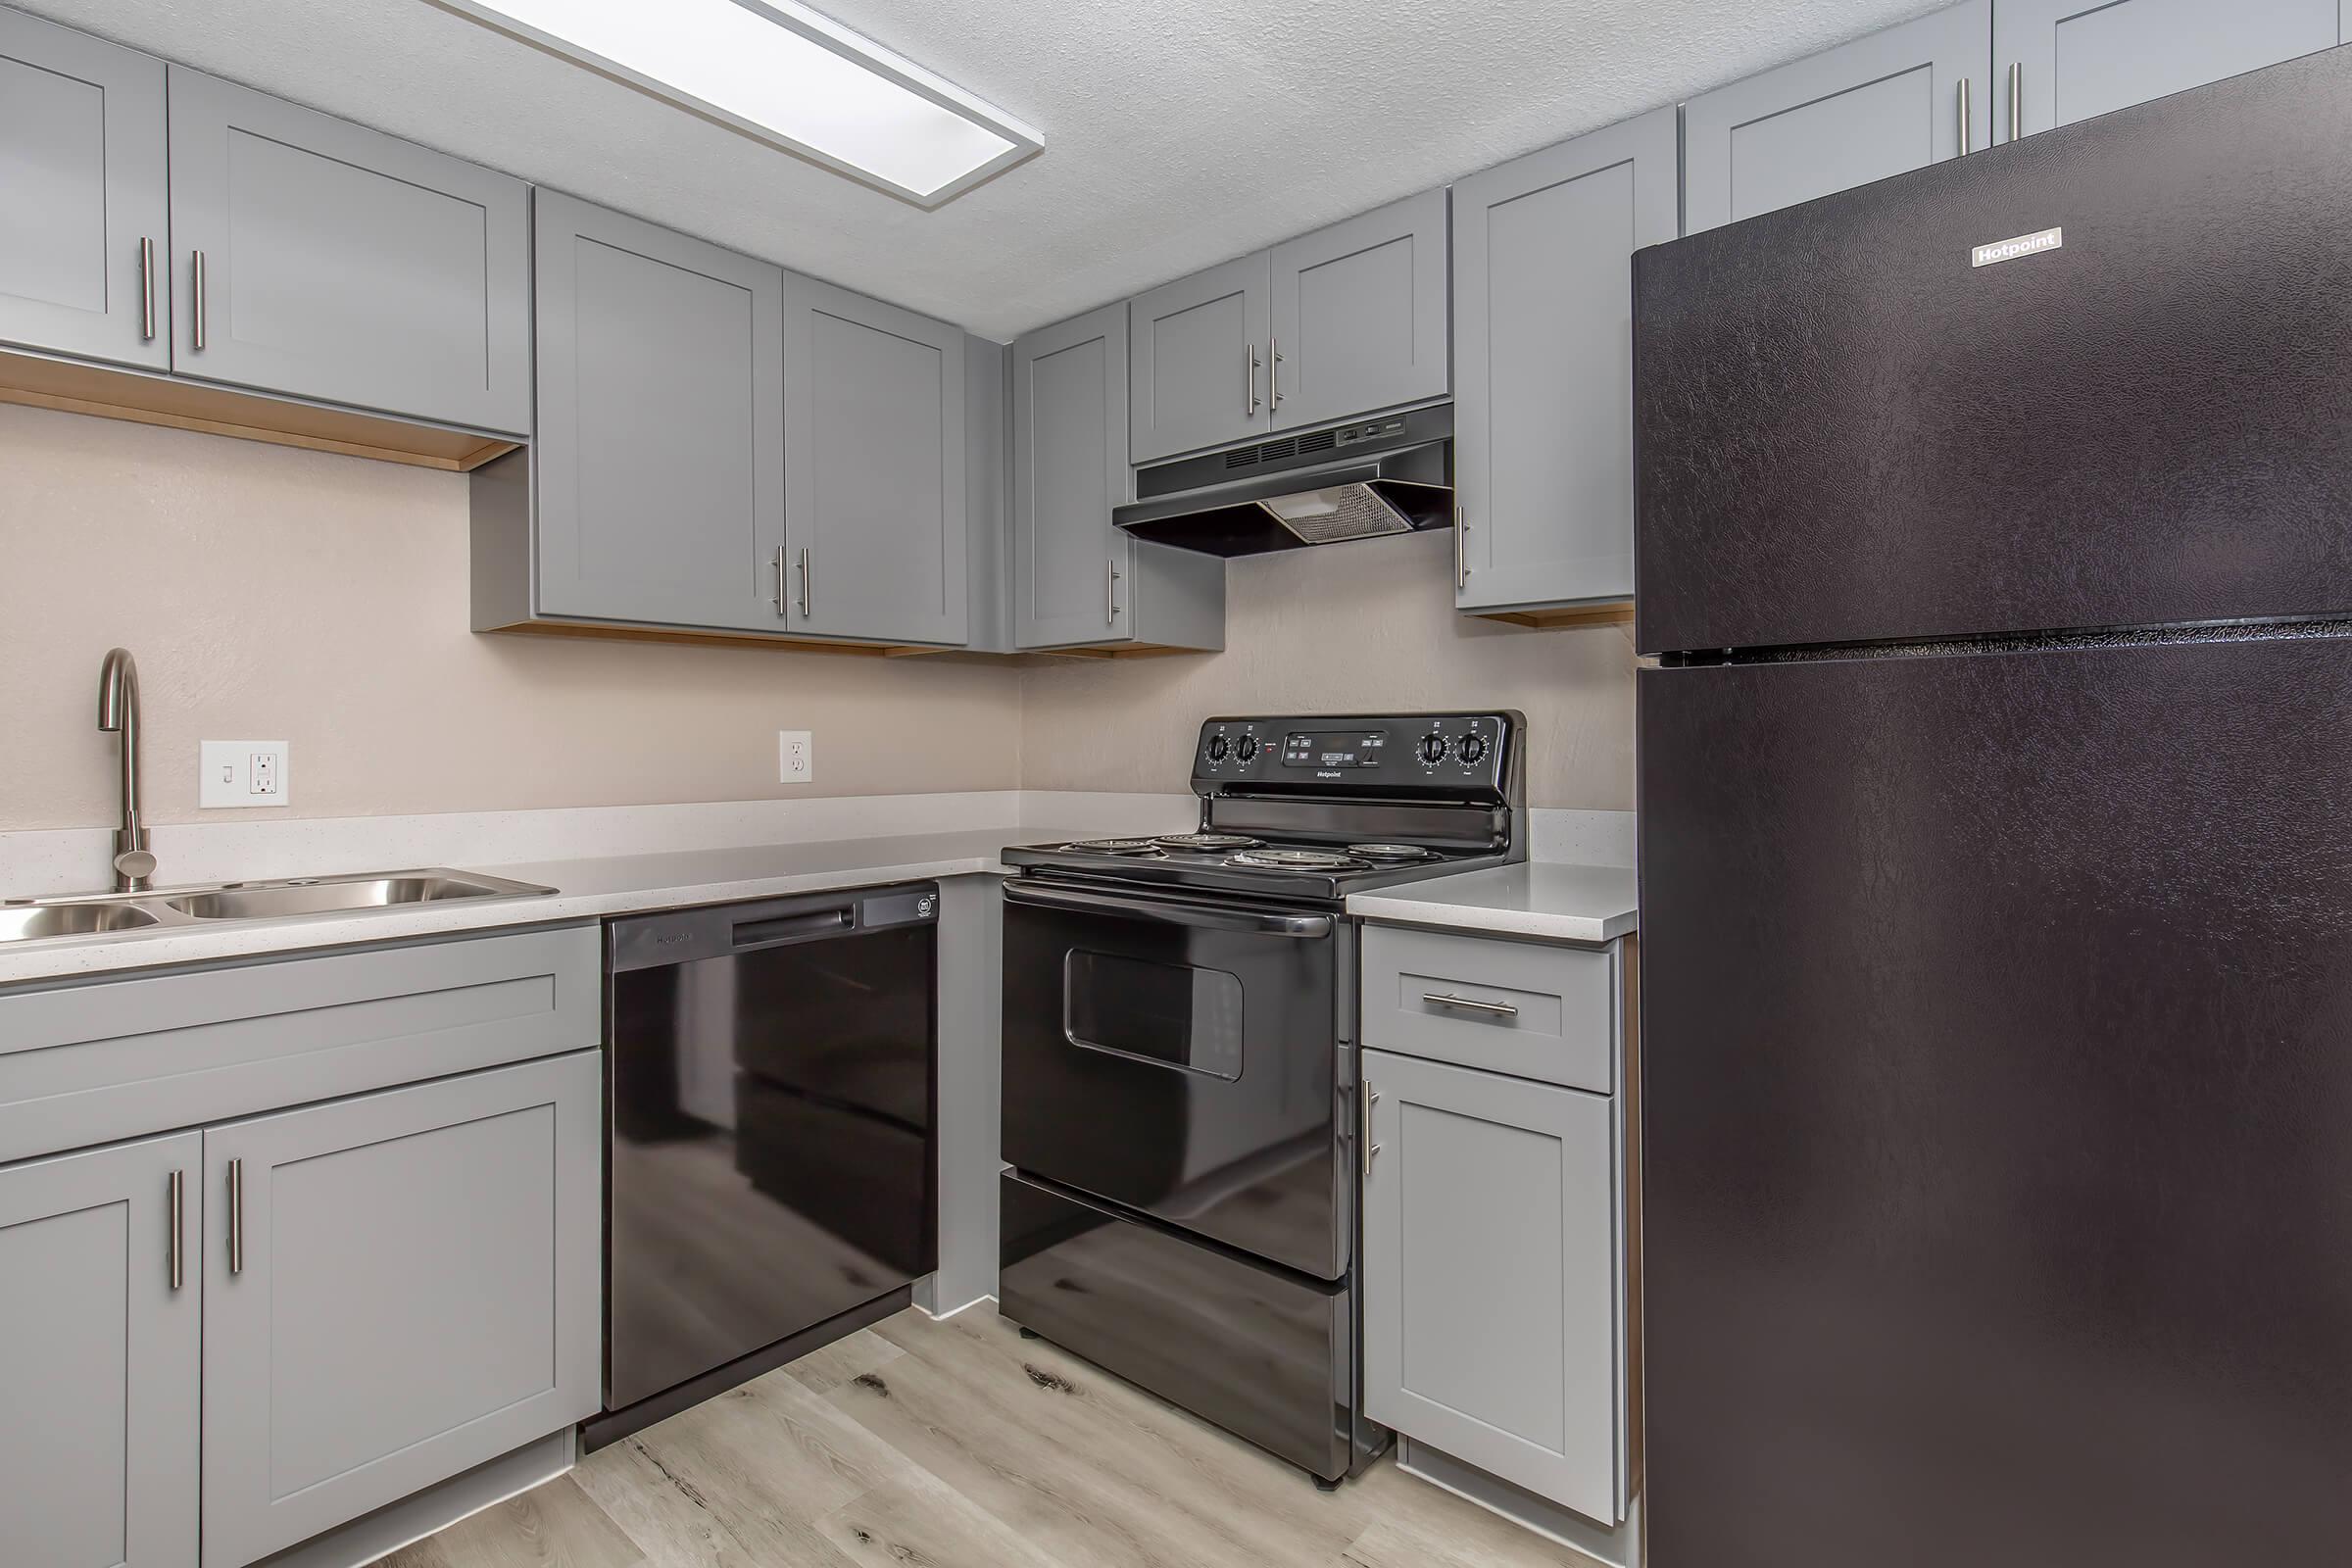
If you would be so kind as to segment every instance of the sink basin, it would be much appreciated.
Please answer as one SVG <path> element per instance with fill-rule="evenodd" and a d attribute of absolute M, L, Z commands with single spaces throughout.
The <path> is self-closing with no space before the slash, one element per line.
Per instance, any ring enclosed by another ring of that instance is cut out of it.
<path fill-rule="evenodd" d="M 542 896 L 556 892 L 553 888 L 444 868 L 201 886 L 122 896 L 90 895 L 0 902 L 0 943 L 121 932 L 160 926 L 186 928 L 201 922 L 276 918 L 391 908 L 449 901 Z"/>
<path fill-rule="evenodd" d="M 229 886 L 215 890 L 167 896 L 161 902 L 171 908 L 197 920 L 272 918 L 407 906 L 455 900 L 549 894 L 552 889 L 486 876 L 465 875 L 442 869 L 385 874 Z"/>
<path fill-rule="evenodd" d="M 0 942 L 129 930 L 163 923 L 161 916 L 133 902 L 101 902 L 61 903 L 19 907 L 0 907 Z"/>

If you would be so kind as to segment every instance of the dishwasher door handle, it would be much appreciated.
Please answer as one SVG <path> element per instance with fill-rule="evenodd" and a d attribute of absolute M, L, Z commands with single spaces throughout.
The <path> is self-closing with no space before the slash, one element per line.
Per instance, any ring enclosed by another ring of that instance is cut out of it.
<path fill-rule="evenodd" d="M 1215 907 L 1009 882 L 1004 890 L 1006 903 L 1047 908 L 1117 914 L 1156 923 L 1214 930 L 1307 939 L 1329 936 L 1334 926 L 1329 915 L 1269 913 Z"/>

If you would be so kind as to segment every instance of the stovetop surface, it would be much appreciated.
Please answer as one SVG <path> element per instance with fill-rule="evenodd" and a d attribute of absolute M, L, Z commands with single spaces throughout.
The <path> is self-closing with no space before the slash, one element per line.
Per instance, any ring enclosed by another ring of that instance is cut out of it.
<path fill-rule="evenodd" d="M 1025 873 L 1115 883 L 1335 903 L 1355 892 L 1506 863 L 1509 856 L 1497 851 L 1373 845 L 1381 855 L 1351 854 L 1348 845 L 1219 833 L 1214 848 L 1192 847 L 1181 834 L 1154 839 L 1112 839 L 1055 843 L 1007 849 L 1002 858 Z M 1396 858 L 1399 850 L 1420 851 L 1412 859 Z"/>

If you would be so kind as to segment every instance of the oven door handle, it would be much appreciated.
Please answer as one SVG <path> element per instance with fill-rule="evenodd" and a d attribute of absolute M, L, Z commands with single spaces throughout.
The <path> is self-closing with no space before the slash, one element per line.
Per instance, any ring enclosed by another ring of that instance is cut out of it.
<path fill-rule="evenodd" d="M 1004 889 L 1006 902 L 1042 907 L 1120 914 L 1160 923 L 1223 931 L 1310 939 L 1327 937 L 1334 927 L 1331 916 L 1319 914 L 1283 914 L 1219 908 L 1008 882 Z"/>

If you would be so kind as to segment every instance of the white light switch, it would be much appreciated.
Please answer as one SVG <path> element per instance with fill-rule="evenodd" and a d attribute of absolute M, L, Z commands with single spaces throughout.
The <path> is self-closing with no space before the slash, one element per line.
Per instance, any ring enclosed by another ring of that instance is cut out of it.
<path fill-rule="evenodd" d="M 784 783 L 803 784 L 813 782 L 812 734 L 808 731 L 778 731 L 779 778 Z"/>
<path fill-rule="evenodd" d="M 200 807 L 208 808 L 235 808 L 288 805 L 287 743 L 280 741 L 204 741 L 200 743 Z"/>

